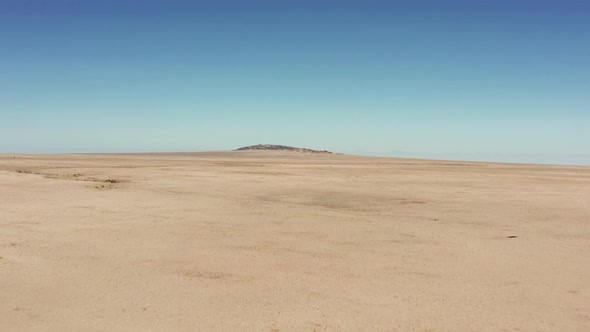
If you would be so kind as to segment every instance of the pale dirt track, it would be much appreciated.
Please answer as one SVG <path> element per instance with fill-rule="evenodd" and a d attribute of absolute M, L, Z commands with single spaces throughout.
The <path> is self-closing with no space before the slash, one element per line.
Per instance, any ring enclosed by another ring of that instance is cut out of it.
<path fill-rule="evenodd" d="M 227 152 L 217 153 L 118 155 L 16 155 L 0 155 L 0 331 L 195 331 L 590 331 L 590 168 L 443 162 L 275 152 Z"/>

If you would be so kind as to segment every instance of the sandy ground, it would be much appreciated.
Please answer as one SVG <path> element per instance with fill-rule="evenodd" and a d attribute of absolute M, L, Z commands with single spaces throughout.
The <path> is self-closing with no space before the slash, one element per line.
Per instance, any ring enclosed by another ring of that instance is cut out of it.
<path fill-rule="evenodd" d="M 168 331 L 173 330 L 290 331 L 590 331 L 590 168 L 426 161 L 277 152 L 246 152 L 116 155 L 0 155 L 0 331 Z"/>

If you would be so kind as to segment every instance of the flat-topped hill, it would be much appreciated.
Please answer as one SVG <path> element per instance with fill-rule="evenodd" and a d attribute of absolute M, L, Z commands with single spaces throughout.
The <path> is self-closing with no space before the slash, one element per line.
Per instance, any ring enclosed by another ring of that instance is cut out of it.
<path fill-rule="evenodd" d="M 315 150 L 311 149 L 294 147 L 281 145 L 263 144 L 259 144 L 257 145 L 247 146 L 236 149 L 235 151 L 256 150 L 263 150 L 286 151 L 300 152 L 313 153 L 333 153 L 325 150 L 319 151 L 321 150 Z"/>

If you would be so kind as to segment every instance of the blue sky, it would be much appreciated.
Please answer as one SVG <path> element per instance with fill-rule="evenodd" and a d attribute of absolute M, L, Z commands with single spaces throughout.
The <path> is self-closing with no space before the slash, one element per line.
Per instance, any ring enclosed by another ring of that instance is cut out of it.
<path fill-rule="evenodd" d="M 244 1 L 2 0 L 0 4 L 0 152 L 15 153 L 186 151 L 221 150 L 259 143 L 275 143 L 359 154 L 450 159 L 582 164 L 590 164 L 590 1 L 554 1 L 446 1 L 442 0 L 390 1 L 302 0 Z"/>

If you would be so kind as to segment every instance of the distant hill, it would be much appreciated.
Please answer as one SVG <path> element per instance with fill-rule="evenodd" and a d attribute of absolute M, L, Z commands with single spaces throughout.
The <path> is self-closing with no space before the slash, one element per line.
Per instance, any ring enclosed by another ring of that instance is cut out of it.
<path fill-rule="evenodd" d="M 300 152 L 313 153 L 333 153 L 325 150 L 322 151 L 304 148 L 300 148 L 288 146 L 281 145 L 261 144 L 256 145 L 248 146 L 236 149 L 235 151 L 258 150 L 264 150 L 287 151 Z"/>

